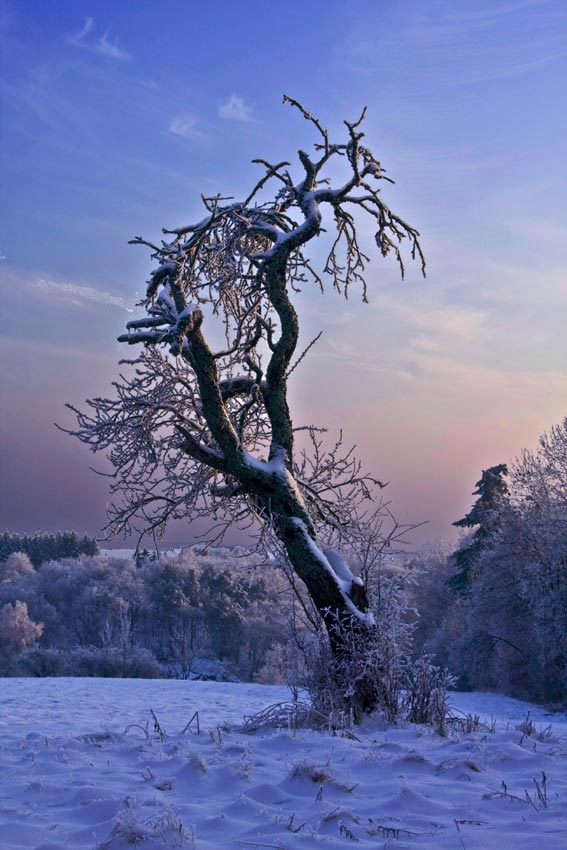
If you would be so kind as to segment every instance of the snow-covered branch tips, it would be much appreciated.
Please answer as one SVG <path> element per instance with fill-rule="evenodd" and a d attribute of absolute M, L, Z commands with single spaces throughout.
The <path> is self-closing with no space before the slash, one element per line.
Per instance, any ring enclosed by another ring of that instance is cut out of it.
<path fill-rule="evenodd" d="M 342 438 L 327 450 L 317 428 L 294 424 L 288 404 L 288 379 L 314 341 L 298 351 L 300 323 L 293 303 L 296 290 L 310 286 L 333 288 L 346 296 L 355 284 L 367 300 L 364 272 L 369 258 L 362 248 L 356 230 L 357 215 L 374 221 L 376 246 L 383 257 L 393 254 L 404 276 L 403 248 L 426 269 L 417 231 L 388 208 L 380 192 L 388 178 L 380 162 L 363 143 L 362 116 L 353 123 L 345 122 L 345 139 L 333 144 L 326 129 L 296 101 L 284 97 L 311 125 L 317 137 L 313 155 L 300 150 L 295 171 L 289 162 L 255 161 L 264 172 L 243 202 L 219 196 L 202 198 L 207 215 L 197 223 L 162 231 L 169 237 L 157 245 L 137 236 L 132 243 L 149 247 L 158 266 L 152 271 L 142 305 L 146 315 L 129 322 L 120 343 L 143 346 L 140 356 L 125 363 L 114 399 L 92 399 L 87 412 L 77 411 L 79 426 L 73 433 L 95 451 L 108 450 L 114 470 L 109 528 L 113 532 L 162 533 L 169 519 L 209 517 L 217 538 L 233 522 L 256 528 L 260 541 L 280 546 L 296 574 L 306 585 L 311 601 L 324 620 L 339 615 L 356 620 L 362 629 L 372 627 L 362 580 L 353 576 L 337 549 L 363 515 L 359 505 L 367 503 L 371 512 L 382 483 L 364 472 L 352 452 L 343 448 Z M 306 253 L 309 243 L 322 232 L 325 223 L 329 253 L 318 270 Z M 347 170 L 346 181 L 334 188 L 327 174 L 329 162 L 340 159 Z"/>

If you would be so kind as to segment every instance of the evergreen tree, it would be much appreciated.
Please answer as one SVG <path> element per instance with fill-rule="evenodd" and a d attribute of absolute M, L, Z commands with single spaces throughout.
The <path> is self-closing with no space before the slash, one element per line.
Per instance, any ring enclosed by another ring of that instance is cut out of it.
<path fill-rule="evenodd" d="M 501 464 L 482 471 L 481 479 L 475 484 L 476 488 L 473 492 L 478 498 L 467 515 L 452 524 L 460 528 L 476 528 L 476 530 L 453 555 L 456 569 L 455 573 L 448 581 L 450 588 L 458 595 L 465 595 L 470 587 L 472 570 L 480 555 L 486 547 L 491 536 L 498 527 L 500 506 L 508 493 L 508 486 L 504 478 L 508 473 L 508 468 L 506 464 Z"/>

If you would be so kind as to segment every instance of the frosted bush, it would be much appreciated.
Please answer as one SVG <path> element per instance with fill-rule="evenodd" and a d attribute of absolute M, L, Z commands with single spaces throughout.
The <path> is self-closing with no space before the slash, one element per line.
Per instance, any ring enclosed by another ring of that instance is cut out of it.
<path fill-rule="evenodd" d="M 442 669 L 433 665 L 430 655 L 423 655 L 407 667 L 405 679 L 406 688 L 402 700 L 401 707 L 402 715 L 410 722 L 431 724 L 439 727 L 443 727 L 449 712 L 448 698 L 448 690 L 455 685 L 455 679 L 447 669 Z"/>
<path fill-rule="evenodd" d="M 344 710 L 350 711 L 351 717 L 360 717 L 361 706 L 353 705 L 352 696 L 360 690 L 360 681 L 369 689 L 368 704 L 374 703 L 389 723 L 405 719 L 414 722 L 440 724 L 447 711 L 447 691 L 454 681 L 448 672 L 433 666 L 429 655 L 412 660 L 413 633 L 415 628 L 415 618 L 404 599 L 401 577 L 380 577 L 371 599 L 371 609 L 377 623 L 369 638 L 367 632 L 336 619 L 335 628 L 346 651 L 339 657 L 334 656 L 326 636 L 321 631 L 313 636 L 305 646 L 307 672 L 305 684 L 314 708 L 329 718 L 338 727 L 348 721 Z"/>
<path fill-rule="evenodd" d="M 266 652 L 264 663 L 254 678 L 256 682 L 264 684 L 293 685 L 301 677 L 305 675 L 304 660 L 297 652 L 297 647 L 290 643 L 278 643 Z"/>
<path fill-rule="evenodd" d="M 18 675 L 31 676 L 44 678 L 71 675 L 69 664 L 69 653 L 59 649 L 48 647 L 32 647 L 22 652 L 18 659 L 17 670 Z"/>
<path fill-rule="evenodd" d="M 109 678 L 161 678 L 164 674 L 163 668 L 150 651 L 137 647 L 130 648 L 125 656 L 122 650 L 115 647 L 104 649 L 89 647 L 77 647 L 68 654 L 68 663 L 69 675 Z"/>

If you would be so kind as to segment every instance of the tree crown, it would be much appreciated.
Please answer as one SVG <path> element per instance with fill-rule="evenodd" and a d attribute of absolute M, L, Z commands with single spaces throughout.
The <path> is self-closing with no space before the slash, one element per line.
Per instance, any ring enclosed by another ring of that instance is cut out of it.
<path fill-rule="evenodd" d="M 225 524 L 254 517 L 269 518 L 277 502 L 280 515 L 293 516 L 311 534 L 322 525 L 332 533 L 347 523 L 353 506 L 383 483 L 364 473 L 353 452 L 343 449 L 342 438 L 327 450 L 315 426 L 303 426 L 309 445 L 294 453 L 296 431 L 288 406 L 286 383 L 315 340 L 298 356 L 299 321 L 293 302 L 294 292 L 310 281 L 322 289 L 327 278 L 334 289 L 347 296 L 352 283 L 360 283 L 364 301 L 368 293 L 363 275 L 368 259 L 357 238 L 355 216 L 362 213 L 375 222 L 375 242 L 383 258 L 392 253 L 404 275 L 401 245 L 407 241 L 411 256 L 425 266 L 417 231 L 389 209 L 380 192 L 384 182 L 393 183 L 363 140 L 361 126 L 366 110 L 353 124 L 345 121 L 346 141 L 332 144 L 327 130 L 295 99 L 284 97 L 316 130 L 315 156 L 298 151 L 300 178 L 292 176 L 290 163 L 255 160 L 265 171 L 243 202 L 220 196 L 202 198 L 207 215 L 195 224 L 163 230 L 168 238 L 157 244 L 136 236 L 132 243 L 148 246 L 157 265 L 150 277 L 142 305 L 146 316 L 129 322 L 121 343 L 144 346 L 140 356 L 123 362 L 126 369 L 115 384 L 117 398 L 89 400 L 89 412 L 76 411 L 80 429 L 72 432 L 96 451 L 108 449 L 114 470 L 112 491 L 122 499 L 111 508 L 109 526 L 115 531 L 150 530 L 161 533 L 170 518 L 208 515 Z M 323 231 L 324 209 L 331 211 L 335 234 L 321 272 L 315 270 L 304 248 Z M 325 169 L 335 157 L 344 160 L 350 175 L 343 184 L 334 189 Z M 225 340 L 214 348 L 203 332 L 216 321 L 221 323 Z M 262 200 L 272 186 L 271 200 Z"/>

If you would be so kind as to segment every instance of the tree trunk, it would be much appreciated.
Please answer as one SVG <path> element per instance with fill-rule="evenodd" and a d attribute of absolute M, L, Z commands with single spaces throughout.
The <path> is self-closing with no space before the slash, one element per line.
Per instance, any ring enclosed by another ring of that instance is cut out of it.
<path fill-rule="evenodd" d="M 365 672 L 360 660 L 352 657 L 355 652 L 362 652 L 372 639 L 375 627 L 368 609 L 368 600 L 365 587 L 353 582 L 346 592 L 339 587 L 337 578 L 325 564 L 325 557 L 317 542 L 297 519 L 287 517 L 276 520 L 276 531 L 284 546 L 292 568 L 305 585 L 309 594 L 324 622 L 333 656 L 337 663 L 336 685 L 344 691 L 344 710 L 352 712 L 356 723 L 379 706 L 380 685 L 373 676 Z M 344 676 L 339 675 L 339 668 L 342 672 L 352 670 L 353 678 L 348 683 L 348 695 L 344 690 Z"/>

